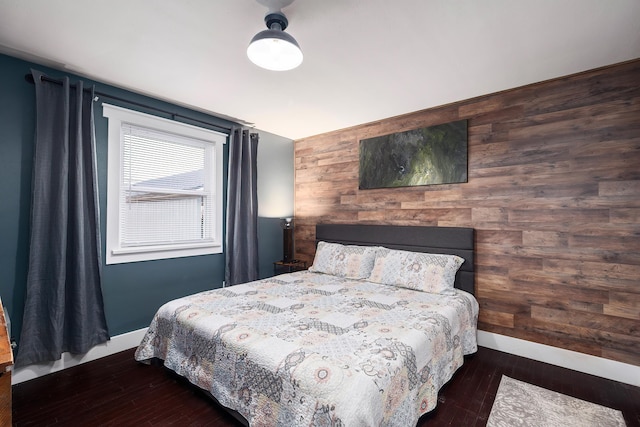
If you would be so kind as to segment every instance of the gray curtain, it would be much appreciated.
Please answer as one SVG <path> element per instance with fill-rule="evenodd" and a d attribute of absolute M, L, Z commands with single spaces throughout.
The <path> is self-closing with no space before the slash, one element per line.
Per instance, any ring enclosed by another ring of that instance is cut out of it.
<path fill-rule="evenodd" d="M 229 151 L 229 163 L 227 205 L 226 240 L 226 260 L 225 279 L 228 286 L 258 279 L 258 253 L 257 220 L 258 205 L 257 200 L 257 151 L 259 135 L 245 130 L 236 128 L 232 130 Z"/>
<path fill-rule="evenodd" d="M 93 89 L 84 92 L 82 81 L 72 86 L 66 77 L 60 85 L 42 80 L 43 73 L 33 70 L 36 95 L 36 124 L 31 207 L 31 230 L 26 298 L 22 329 L 16 360 L 16 366 L 59 360 L 63 352 L 85 354 L 91 347 L 110 340 L 104 313 L 101 285 L 101 262 L 95 141 L 93 115 Z"/>

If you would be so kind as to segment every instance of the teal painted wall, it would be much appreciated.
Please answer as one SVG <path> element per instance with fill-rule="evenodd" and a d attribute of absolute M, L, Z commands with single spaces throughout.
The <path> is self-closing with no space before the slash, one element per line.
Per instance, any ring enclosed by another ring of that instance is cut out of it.
<path fill-rule="evenodd" d="M 0 54 L 0 273 L 0 296 L 11 317 L 13 338 L 19 338 L 25 297 L 28 257 L 30 201 L 35 113 L 35 87 L 23 78 L 34 67 L 53 77 L 69 75 L 74 82 L 77 77 L 49 68 Z M 224 278 L 224 255 L 211 255 L 103 266 L 103 291 L 106 315 L 111 336 L 146 327 L 159 306 L 172 299 L 204 290 L 220 287 Z M 102 116 L 102 102 L 155 114 L 154 112 L 105 98 L 95 103 L 95 117 L 101 217 L 102 250 L 104 255 L 104 237 L 106 229 L 107 127 L 107 119 Z M 97 91 L 228 127 L 230 122 L 97 82 L 83 79 L 87 83 L 95 83 Z M 259 225 L 260 259 L 269 262 L 281 258 L 282 243 L 274 236 L 281 236 L 278 222 L 260 220 Z M 267 147 L 272 143 L 289 144 L 293 153 L 293 141 L 270 134 L 264 139 Z M 225 189 L 228 163 L 228 145 L 224 145 Z M 293 155 L 288 165 L 288 159 L 282 159 L 280 167 L 293 169 Z M 263 278 L 272 274 L 272 269 L 261 268 L 260 273 Z M 292 184 L 292 180 L 283 184 L 286 192 Z M 269 174 L 267 170 L 262 172 L 263 177 Z M 259 170 L 258 181 L 262 177 Z"/>

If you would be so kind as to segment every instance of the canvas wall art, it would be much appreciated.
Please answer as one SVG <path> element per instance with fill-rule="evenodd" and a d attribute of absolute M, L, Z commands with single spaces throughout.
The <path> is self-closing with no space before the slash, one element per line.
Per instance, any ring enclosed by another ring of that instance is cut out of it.
<path fill-rule="evenodd" d="M 359 150 L 359 189 L 386 188 L 467 182 L 467 119 L 454 122 L 360 140 Z"/>

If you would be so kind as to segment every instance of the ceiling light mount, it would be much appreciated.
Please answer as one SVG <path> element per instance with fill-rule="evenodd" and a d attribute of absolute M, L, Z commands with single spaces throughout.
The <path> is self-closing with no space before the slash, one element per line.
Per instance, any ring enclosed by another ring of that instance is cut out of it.
<path fill-rule="evenodd" d="M 284 31 L 288 26 L 288 21 L 285 15 L 281 12 L 280 8 L 289 4 L 294 0 L 258 0 L 258 2 L 268 7 L 269 10 L 264 19 L 266 25 L 268 29 L 260 32 L 253 37 L 247 49 L 247 54 L 250 60 L 255 64 L 266 69 L 276 71 L 285 71 L 295 68 L 301 64 L 303 59 L 303 54 L 295 38 Z"/>
<path fill-rule="evenodd" d="M 272 29 L 284 31 L 288 25 L 288 21 L 285 15 L 281 12 L 273 12 L 267 14 L 264 19 L 266 25 L 268 29 Z"/>

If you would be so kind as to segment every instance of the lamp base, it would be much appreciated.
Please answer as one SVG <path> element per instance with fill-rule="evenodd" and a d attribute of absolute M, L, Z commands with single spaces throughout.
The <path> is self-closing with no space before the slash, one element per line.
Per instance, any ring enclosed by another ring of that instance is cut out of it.
<path fill-rule="evenodd" d="M 283 230 L 283 262 L 290 262 L 294 261 L 293 234 L 293 227 L 284 227 Z"/>

